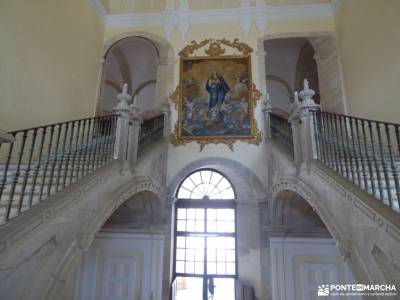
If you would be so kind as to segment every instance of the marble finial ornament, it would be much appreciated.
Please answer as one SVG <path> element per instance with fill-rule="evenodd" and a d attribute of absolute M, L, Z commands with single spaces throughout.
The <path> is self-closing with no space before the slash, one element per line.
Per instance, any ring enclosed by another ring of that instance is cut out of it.
<path fill-rule="evenodd" d="M 303 84 L 304 90 L 309 90 L 309 84 L 307 79 L 306 78 L 303 80 Z"/>
<path fill-rule="evenodd" d="M 294 103 L 300 103 L 298 93 L 296 90 L 294 93 Z"/>
<path fill-rule="evenodd" d="M 140 111 L 140 109 L 138 105 L 138 95 L 135 95 L 132 103 L 130 106 L 130 107 L 132 111 L 132 115 L 136 117 L 137 116 L 139 115 Z"/>
<path fill-rule="evenodd" d="M 298 92 L 296 90 L 294 93 L 294 102 L 290 104 L 290 113 L 289 120 L 291 123 L 294 119 L 298 119 L 300 116 L 299 111 L 302 104 L 301 103 L 299 100 Z"/>
<path fill-rule="evenodd" d="M 128 95 L 127 90 L 128 92 L 128 84 L 126 83 L 124 83 L 123 88 L 122 94 L 124 95 Z"/>
<path fill-rule="evenodd" d="M 117 95 L 117 100 L 118 98 L 119 102 L 117 106 L 114 110 L 122 110 L 129 109 L 129 104 L 128 104 L 131 100 L 132 98 L 133 97 L 128 94 L 128 85 L 126 82 L 123 86 L 122 92 L 121 93 Z"/>
<path fill-rule="evenodd" d="M 303 89 L 304 90 L 300 91 L 299 96 L 302 100 L 302 104 L 304 107 L 313 106 L 318 106 L 312 98 L 315 94 L 315 91 L 311 89 L 310 90 L 309 84 L 307 79 L 304 79 L 303 84 Z"/>

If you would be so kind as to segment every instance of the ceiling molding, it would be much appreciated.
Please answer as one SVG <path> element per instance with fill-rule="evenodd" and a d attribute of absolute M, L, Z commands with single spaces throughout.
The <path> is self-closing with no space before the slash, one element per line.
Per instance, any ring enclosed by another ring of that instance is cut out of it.
<path fill-rule="evenodd" d="M 89 3 L 101 21 L 102 23 L 106 25 L 109 15 L 107 11 L 104 7 L 100 0 L 88 0 Z"/>
<path fill-rule="evenodd" d="M 329 4 L 298 5 L 272 6 L 266 5 L 264 1 L 257 0 L 255 5 L 251 5 L 248 0 L 242 0 L 240 6 L 236 8 L 224 9 L 202 10 L 190 10 L 186 1 L 182 0 L 181 5 L 176 9 L 168 7 L 164 12 L 146 13 L 112 14 L 107 13 L 100 0 L 89 0 L 96 12 L 107 28 L 113 28 L 136 27 L 140 28 L 147 27 L 164 27 L 164 33 L 168 38 L 176 27 L 183 38 L 192 24 L 239 23 L 244 34 L 247 35 L 253 23 L 262 34 L 266 30 L 269 20 L 313 19 L 333 18 L 334 14 L 333 7 Z"/>

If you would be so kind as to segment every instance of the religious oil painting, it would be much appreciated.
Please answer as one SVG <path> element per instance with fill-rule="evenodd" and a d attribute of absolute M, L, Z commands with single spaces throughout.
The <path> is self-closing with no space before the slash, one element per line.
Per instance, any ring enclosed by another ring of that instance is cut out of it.
<path fill-rule="evenodd" d="M 248 57 L 222 57 L 218 58 L 195 58 L 183 59 L 181 67 L 182 76 L 181 89 L 182 104 L 181 137 L 235 136 L 246 136 L 251 135 L 251 128 L 249 111 L 250 97 L 250 89 L 249 84 L 251 80 Z"/>
<path fill-rule="evenodd" d="M 251 73 L 251 57 L 249 53 L 253 50 L 245 44 L 236 41 L 219 40 L 215 41 L 210 39 L 199 43 L 193 42 L 181 51 L 180 70 L 180 81 L 177 89 L 171 98 L 175 103 L 178 113 L 178 121 L 175 128 L 175 132 L 171 137 L 171 142 L 175 145 L 180 145 L 195 141 L 199 142 L 201 151 L 207 143 L 223 143 L 227 145 L 233 150 L 233 143 L 239 140 L 254 144 L 258 144 L 261 140 L 261 133 L 258 132 L 253 115 L 254 101 L 259 99 L 260 93 L 252 82 Z M 225 50 L 220 45 L 227 45 L 240 50 L 244 55 L 225 55 Z M 190 56 L 195 50 L 205 45 L 210 45 L 205 52 L 208 56 Z"/>

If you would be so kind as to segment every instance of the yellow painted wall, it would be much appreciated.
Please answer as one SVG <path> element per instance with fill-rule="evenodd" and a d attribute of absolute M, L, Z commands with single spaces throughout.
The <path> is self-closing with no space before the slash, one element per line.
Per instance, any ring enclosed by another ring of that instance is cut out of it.
<path fill-rule="evenodd" d="M 100 64 L 100 56 L 104 31 L 103 27 L 86 0 L 37 0 L 33 1 L 13 0 L 0 0 L 0 128 L 6 130 L 13 130 L 91 116 L 93 115 L 95 103 Z"/>
<path fill-rule="evenodd" d="M 400 0 L 344 0 L 336 17 L 337 37 L 339 53 L 342 65 L 349 114 L 369 118 L 400 123 L 400 98 L 399 94 L 400 72 L 400 19 L 398 15 L 400 8 Z"/>

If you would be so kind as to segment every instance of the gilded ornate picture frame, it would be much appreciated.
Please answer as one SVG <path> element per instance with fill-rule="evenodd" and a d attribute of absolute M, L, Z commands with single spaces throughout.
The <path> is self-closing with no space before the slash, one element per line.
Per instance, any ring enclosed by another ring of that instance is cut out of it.
<path fill-rule="evenodd" d="M 195 141 L 199 143 L 201 151 L 207 143 L 222 143 L 228 145 L 233 151 L 233 142 L 242 141 L 255 144 L 260 144 L 262 134 L 258 131 L 253 112 L 256 102 L 260 97 L 260 93 L 252 82 L 251 71 L 251 55 L 252 49 L 244 43 L 240 43 L 236 40 L 232 42 L 225 40 L 214 40 L 208 39 L 199 43 L 193 42 L 180 52 L 180 78 L 179 85 L 171 97 L 178 112 L 178 120 L 175 126 L 175 131 L 170 138 L 172 144 L 176 146 Z M 224 55 L 226 50 L 223 46 L 234 48 L 240 54 Z M 208 49 L 204 50 L 205 55 L 193 56 L 195 51 L 208 45 Z"/>

